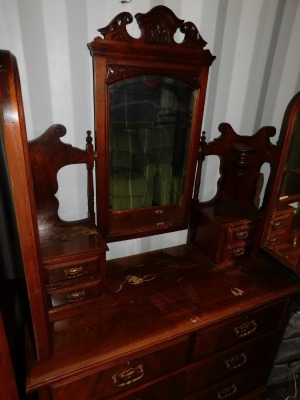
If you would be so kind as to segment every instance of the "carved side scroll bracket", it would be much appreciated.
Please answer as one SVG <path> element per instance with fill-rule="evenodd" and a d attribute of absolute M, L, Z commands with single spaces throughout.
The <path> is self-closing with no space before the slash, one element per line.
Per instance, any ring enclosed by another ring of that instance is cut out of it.
<path fill-rule="evenodd" d="M 56 195 L 58 188 L 57 174 L 60 169 L 65 166 L 75 164 L 86 164 L 88 170 L 89 188 L 88 198 L 89 208 L 89 216 L 94 220 L 94 214 L 92 209 L 93 205 L 93 188 L 89 186 L 92 185 L 92 172 L 94 164 L 94 160 L 92 140 L 90 133 L 88 133 L 86 150 L 83 150 L 66 143 L 62 142 L 60 138 L 66 135 L 66 128 L 62 125 L 56 124 L 51 126 L 38 138 L 29 143 L 29 153 L 32 172 L 33 182 L 39 219 L 46 221 L 50 220 L 59 221 L 58 212 L 59 204 Z"/>

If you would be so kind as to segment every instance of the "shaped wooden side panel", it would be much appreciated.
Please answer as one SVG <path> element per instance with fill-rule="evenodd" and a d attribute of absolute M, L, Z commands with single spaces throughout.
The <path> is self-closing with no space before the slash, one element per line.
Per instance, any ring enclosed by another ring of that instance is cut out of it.
<path fill-rule="evenodd" d="M 51 351 L 45 297 L 41 289 L 42 276 L 41 263 L 37 226 L 36 211 L 33 192 L 31 171 L 29 161 L 27 138 L 20 82 L 16 58 L 8 51 L 0 50 L 0 98 L 2 133 L 10 179 L 10 184 L 13 200 L 21 250 L 26 279 L 27 286 L 31 309 L 32 323 L 37 359 L 42 359 L 47 357 Z"/>

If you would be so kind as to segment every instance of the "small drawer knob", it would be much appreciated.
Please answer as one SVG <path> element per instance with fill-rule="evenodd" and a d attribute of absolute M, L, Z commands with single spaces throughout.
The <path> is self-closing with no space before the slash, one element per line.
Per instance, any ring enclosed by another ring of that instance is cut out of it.
<path fill-rule="evenodd" d="M 66 278 L 72 278 L 77 277 L 82 275 L 83 271 L 83 266 L 72 266 L 74 267 L 65 268 L 64 270 L 64 274 Z"/>
<path fill-rule="evenodd" d="M 86 293 L 85 290 L 81 290 L 77 291 L 67 294 L 67 299 L 71 301 L 78 301 L 84 299 L 86 297 Z"/>
<path fill-rule="evenodd" d="M 235 236 L 237 237 L 235 238 L 239 240 L 243 239 L 246 239 L 249 235 L 248 231 L 246 230 L 238 232 L 237 232 Z"/>

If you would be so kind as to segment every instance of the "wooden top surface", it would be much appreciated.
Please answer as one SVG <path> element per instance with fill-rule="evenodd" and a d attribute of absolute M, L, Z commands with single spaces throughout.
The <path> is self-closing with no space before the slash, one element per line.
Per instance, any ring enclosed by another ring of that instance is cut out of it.
<path fill-rule="evenodd" d="M 176 247 L 135 256 L 109 261 L 107 268 L 107 282 L 108 294 L 100 299 L 99 303 L 87 306 L 81 314 L 53 323 L 54 350 L 50 359 L 41 362 L 29 361 L 27 386 L 29 391 L 52 381 L 59 377 L 71 377 L 79 369 L 83 375 L 92 369 L 97 371 L 128 359 L 129 352 L 135 352 L 134 357 L 162 347 L 165 342 L 178 340 L 191 332 L 226 318 L 269 303 L 300 291 L 300 285 L 261 258 L 249 258 L 237 265 L 224 268 L 211 267 L 189 248 L 185 246 Z M 234 295 L 235 289 L 239 289 L 243 295 Z"/>

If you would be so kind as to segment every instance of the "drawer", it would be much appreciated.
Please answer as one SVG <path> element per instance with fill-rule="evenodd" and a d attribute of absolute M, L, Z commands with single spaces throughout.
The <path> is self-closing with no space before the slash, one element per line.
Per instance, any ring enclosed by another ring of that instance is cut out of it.
<path fill-rule="evenodd" d="M 243 371 L 253 367 L 262 362 L 262 354 L 264 362 L 268 358 L 273 357 L 277 347 L 278 332 L 275 330 L 270 333 L 260 336 L 256 340 L 248 341 L 241 345 L 233 347 L 228 351 L 224 351 L 208 358 L 206 358 L 196 363 L 189 368 L 186 383 L 187 391 L 192 392 L 200 390 L 214 383 L 228 378 L 241 371 Z"/>
<path fill-rule="evenodd" d="M 268 235 L 266 242 L 267 245 L 271 247 L 276 245 L 284 241 L 285 241 L 286 238 L 288 234 L 288 231 L 285 229 L 279 229 L 281 230 L 273 231 L 269 230 Z"/>
<path fill-rule="evenodd" d="M 68 282 L 76 279 L 93 275 L 98 273 L 98 258 L 91 258 L 78 261 L 74 261 L 66 262 L 58 264 L 45 266 L 46 280 L 48 284 L 54 284 L 64 282 Z"/>
<path fill-rule="evenodd" d="M 294 211 L 292 208 L 292 211 L 287 212 L 289 213 L 282 213 L 284 214 L 279 213 L 275 213 L 275 214 L 272 219 L 270 225 L 270 231 L 276 231 L 281 229 L 285 229 L 285 231 L 288 231 L 290 229 L 291 223 L 294 215 Z"/>
<path fill-rule="evenodd" d="M 253 243 L 249 242 L 242 241 L 237 243 L 227 245 L 224 250 L 223 252 L 222 259 L 225 261 L 235 259 L 244 255 L 248 254 L 251 250 L 252 246 L 251 247 L 252 244 Z"/>
<path fill-rule="evenodd" d="M 184 341 L 158 351 L 139 358 L 134 359 L 122 364 L 80 379 L 78 380 L 63 384 L 54 388 L 55 396 L 56 400 L 76 399 L 85 400 L 96 400 L 112 398 L 118 394 L 127 391 L 159 377 L 183 367 L 186 362 L 189 345 L 189 341 Z"/>
<path fill-rule="evenodd" d="M 139 390 L 132 394 L 123 396 L 118 398 L 118 400 L 182 400 L 183 398 L 184 387 L 185 373 L 180 374 L 160 381 L 152 385 L 148 386 L 141 390 Z M 108 399 L 111 400 L 115 400 L 115 397 Z"/>
<path fill-rule="evenodd" d="M 252 311 L 237 318 L 233 318 L 224 323 L 216 325 L 210 329 L 208 329 L 201 331 L 196 335 L 193 359 L 197 360 L 204 356 L 217 352 L 228 347 L 237 345 L 255 337 L 276 327 L 280 320 L 285 306 L 285 301 L 281 301 L 266 307 Z"/>
<path fill-rule="evenodd" d="M 225 243 L 229 243 L 233 242 L 244 241 L 251 239 L 253 235 L 255 227 L 254 223 L 250 223 L 248 224 L 244 224 L 236 226 L 231 227 L 226 230 L 226 234 Z"/>
<path fill-rule="evenodd" d="M 265 363 L 260 363 L 260 364 L 248 370 L 235 375 L 230 378 L 220 382 L 217 384 L 201 391 L 195 392 L 191 394 L 187 394 L 184 398 L 184 400 L 228 400 L 241 399 L 243 395 L 265 385 L 266 383 L 269 371 L 269 365 Z"/>
<path fill-rule="evenodd" d="M 68 304 L 76 303 L 91 299 L 100 295 L 101 289 L 101 280 L 96 279 L 85 282 L 79 284 L 66 287 L 59 289 L 49 290 L 47 293 L 49 307 L 56 307 Z"/>

